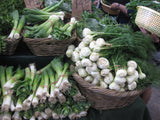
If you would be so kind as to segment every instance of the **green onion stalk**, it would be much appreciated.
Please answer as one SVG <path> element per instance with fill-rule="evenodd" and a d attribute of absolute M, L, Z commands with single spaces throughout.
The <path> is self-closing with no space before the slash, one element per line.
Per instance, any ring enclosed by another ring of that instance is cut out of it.
<path fill-rule="evenodd" d="M 54 23 L 55 25 L 57 21 L 58 23 L 58 20 L 62 17 L 63 19 L 64 15 L 65 14 L 61 14 L 59 15 L 51 15 L 48 20 L 43 23 L 42 24 L 38 26 L 34 26 L 25 32 L 24 37 L 35 38 L 41 38 L 48 37 L 49 36 L 51 32 L 53 27 L 54 27 Z"/>
<path fill-rule="evenodd" d="M 12 77 L 13 73 L 13 66 L 10 66 L 6 68 L 6 77 L 7 81 Z"/>
<path fill-rule="evenodd" d="M 18 120 L 22 119 L 19 112 L 17 111 L 16 110 L 12 116 L 12 119 L 17 120 Z"/>
<path fill-rule="evenodd" d="M 64 76 L 63 80 L 59 87 L 59 90 L 63 93 L 65 93 L 71 86 L 70 82 L 68 80 L 69 72 L 66 72 Z"/>
<path fill-rule="evenodd" d="M 47 68 L 47 72 L 49 76 L 50 84 L 50 91 L 49 102 L 53 103 L 54 105 L 57 101 L 56 96 L 55 97 L 54 91 L 56 82 L 57 82 L 54 76 L 55 74 L 51 68 L 49 68 L 48 70 Z"/>
<path fill-rule="evenodd" d="M 38 9 L 32 9 L 24 8 L 24 13 L 28 22 L 33 23 L 39 23 L 43 22 L 48 19 L 51 15 L 55 14 L 55 15 L 60 13 L 58 12 L 53 12 L 54 10 L 60 6 L 61 6 L 64 1 L 65 0 L 61 0 L 60 2 L 55 5 L 53 5 L 53 4 L 40 10 Z"/>
<path fill-rule="evenodd" d="M 36 96 L 38 99 L 42 99 L 43 98 L 43 94 L 42 93 L 44 89 L 45 82 L 43 77 L 42 75 L 39 86 L 38 87 L 36 92 Z"/>
<path fill-rule="evenodd" d="M 57 78 L 56 79 L 57 82 L 55 86 L 55 90 L 54 91 L 56 96 L 58 97 L 60 92 L 59 89 L 59 87 L 62 82 L 65 75 L 65 73 L 68 68 L 69 64 L 67 63 L 64 64 L 64 67 L 63 65 L 60 59 L 61 58 L 55 58 L 51 63 L 53 70 L 56 71 Z"/>
<path fill-rule="evenodd" d="M 25 75 L 24 80 L 17 80 L 17 82 L 16 82 L 14 87 L 13 88 L 14 92 L 15 91 L 17 99 L 16 109 L 17 111 L 21 111 L 22 109 L 26 109 L 25 110 L 30 108 L 30 104 L 32 103 L 26 105 L 24 104 L 29 98 L 32 99 L 29 97 L 32 97 L 31 92 L 32 86 L 30 86 L 31 82 L 31 72 L 29 67 L 26 67 L 25 70 Z"/>
<path fill-rule="evenodd" d="M 43 89 L 42 94 L 42 101 L 43 103 L 47 100 L 46 99 L 49 95 L 49 90 L 48 92 L 49 88 L 49 79 L 48 74 L 45 70 L 42 74 L 42 77 L 44 81 Z"/>
<path fill-rule="evenodd" d="M 4 84 L 4 89 L 7 90 L 11 90 L 19 79 L 21 79 L 24 75 L 24 70 L 23 70 L 19 67 L 18 67 L 15 74 Z"/>
<path fill-rule="evenodd" d="M 4 88 L 5 82 L 6 84 L 5 70 L 6 68 L 2 66 L 0 66 L 0 72 L 1 70 L 0 74 L 1 84 L 3 99 L 3 102 L 1 108 L 1 110 L 6 112 L 9 111 L 11 103 L 11 95 L 7 94 L 6 92 L 7 92 Z"/>
<path fill-rule="evenodd" d="M 41 82 L 41 76 L 36 74 L 33 85 L 32 89 L 33 93 L 33 95 L 32 104 L 34 108 L 38 105 L 39 101 L 38 97 L 36 96 L 36 92 L 40 82 Z"/>
<path fill-rule="evenodd" d="M 11 14 L 11 15 L 13 18 L 13 24 L 14 22 L 13 28 L 11 32 L 8 37 L 10 39 L 14 38 L 15 30 L 17 29 L 19 18 L 19 14 L 17 10 L 14 10 Z"/>
<path fill-rule="evenodd" d="M 5 112 L 2 116 L 2 120 L 11 120 L 11 113 L 9 112 Z"/>
<path fill-rule="evenodd" d="M 25 17 L 26 16 L 22 15 L 19 21 L 19 23 L 15 31 L 14 36 L 15 39 L 19 39 L 20 37 L 20 33 L 25 23 Z"/>

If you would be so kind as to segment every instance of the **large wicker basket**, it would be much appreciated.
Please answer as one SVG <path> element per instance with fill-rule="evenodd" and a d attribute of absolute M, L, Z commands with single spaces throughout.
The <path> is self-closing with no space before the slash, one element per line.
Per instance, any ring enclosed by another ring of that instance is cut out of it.
<path fill-rule="evenodd" d="M 74 73 L 73 76 L 76 81 L 78 84 L 79 88 L 81 92 L 87 99 L 87 100 L 91 102 L 93 108 L 97 109 L 98 110 L 105 110 L 110 109 L 121 108 L 129 105 L 134 102 L 134 100 L 144 91 L 142 90 L 138 90 L 127 92 L 118 92 L 114 90 L 112 90 L 101 88 L 97 86 L 91 84 L 82 79 L 78 74 Z"/>
<path fill-rule="evenodd" d="M 33 54 L 37 56 L 49 56 L 64 55 L 67 48 L 70 44 L 74 42 L 75 39 L 76 41 L 76 31 L 74 31 L 72 35 L 72 38 L 70 39 L 68 39 L 60 41 L 55 39 L 49 38 L 35 38 L 37 39 L 31 38 L 25 38 L 23 39 L 24 41 L 27 45 Z"/>
<path fill-rule="evenodd" d="M 5 55 L 13 55 L 14 54 L 16 49 L 19 42 L 22 38 L 21 36 L 19 39 L 10 39 L 8 38 L 4 39 L 4 42 L 6 43 L 5 50 L 4 48 L 2 54 Z"/>
<path fill-rule="evenodd" d="M 150 32 L 156 34 L 159 38 L 160 36 L 160 13 L 154 10 L 144 6 L 138 6 L 137 9 L 138 9 L 137 14 L 135 19 L 135 23 L 139 26 L 143 28 L 144 28 Z"/>
<path fill-rule="evenodd" d="M 111 15 L 118 15 L 120 12 L 120 10 L 111 10 L 111 6 L 107 5 L 108 4 L 103 3 L 103 0 L 99 1 L 101 2 L 102 8 L 105 12 Z"/>

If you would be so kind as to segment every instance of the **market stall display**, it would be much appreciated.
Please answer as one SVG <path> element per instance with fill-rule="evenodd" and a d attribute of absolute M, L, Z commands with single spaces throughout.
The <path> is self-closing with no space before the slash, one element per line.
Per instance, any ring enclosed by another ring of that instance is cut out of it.
<path fill-rule="evenodd" d="M 124 119 L 129 118 L 137 119 L 132 114 L 137 108 L 139 111 L 139 115 L 148 114 L 146 107 L 139 98 L 146 88 L 151 85 L 160 83 L 158 77 L 159 73 L 157 68 L 151 63 L 152 53 L 156 51 L 155 47 L 150 36 L 142 34 L 140 31 L 135 31 L 128 25 L 119 25 L 114 18 L 97 9 L 93 9 L 91 13 L 84 11 L 82 15 L 82 19 L 78 21 L 75 17 L 71 17 L 71 0 L 43 0 L 43 6 L 39 9 L 32 7 L 32 9 L 26 8 L 23 9 L 24 11 L 21 17 L 18 16 L 18 11 L 13 11 L 13 15 L 14 23 L 12 31 L 5 36 L 0 35 L 0 54 L 6 49 L 11 49 L 11 46 L 7 46 L 4 39 L 7 35 L 9 39 L 19 40 L 23 37 L 23 42 L 27 45 L 33 56 L 0 56 L 1 59 L 5 62 L 0 62 L 0 87 L 0 94 L 1 92 L 0 102 L 1 106 L 0 119 L 4 120 L 17 119 L 15 120 L 28 119 L 32 120 L 53 119 L 77 119 L 81 120 L 86 119 L 91 120 L 99 118 L 103 119 L 111 118 L 114 112 L 118 114 L 123 114 L 130 109 L 130 116 L 128 117 L 123 116 Z M 34 63 L 38 58 L 39 66 Z M 49 58 L 54 58 L 50 61 L 49 63 Z M 27 62 L 31 60 L 29 66 Z M 37 3 L 40 3 L 42 6 L 42 1 Z M 42 68 L 42 64 L 46 64 Z M 141 104 L 141 108 L 137 105 Z M 5 60 L 6 59 L 10 59 L 11 61 Z"/>
<path fill-rule="evenodd" d="M 29 64 L 29 66 L 24 69 L 18 67 L 14 73 L 13 66 L 5 67 L 0 65 L 1 75 L 0 74 L 1 81 L 1 85 L 3 97 L 1 97 L 1 111 L 2 119 L 12 119 L 19 119 L 23 118 L 26 119 L 33 119 L 37 118 L 46 119 L 52 117 L 56 119 L 68 117 L 71 119 L 79 118 L 87 115 L 87 111 L 90 105 L 86 100 L 84 96 L 82 96 L 72 78 L 70 77 L 68 68 L 70 64 L 66 63 L 62 63 L 61 58 L 54 58 L 48 65 L 41 69 L 37 71 L 34 64 Z"/>

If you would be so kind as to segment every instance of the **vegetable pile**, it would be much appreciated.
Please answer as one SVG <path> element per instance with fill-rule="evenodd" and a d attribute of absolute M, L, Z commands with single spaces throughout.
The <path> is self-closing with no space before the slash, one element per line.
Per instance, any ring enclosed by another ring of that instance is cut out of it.
<path fill-rule="evenodd" d="M 72 78 L 70 77 L 68 68 L 70 64 L 66 63 L 62 64 L 61 58 L 55 58 L 46 66 L 40 70 L 36 71 L 36 68 L 34 64 L 29 64 L 29 67 L 22 69 L 19 67 L 14 71 L 12 66 L 6 67 L 0 66 L 0 71 L 1 71 L 0 75 L 1 83 L 2 95 L 0 99 L 1 101 L 1 113 L 2 119 L 8 120 L 13 119 L 19 120 L 24 119 L 29 119 L 33 120 L 38 119 L 47 119 L 51 118 L 56 119 L 61 119 L 67 117 L 74 119 L 86 116 L 88 108 L 91 106 L 86 100 L 84 96 L 82 96 Z"/>
<path fill-rule="evenodd" d="M 33 24 L 33 26 L 25 26 L 26 31 L 25 32 L 24 37 L 27 38 L 46 38 L 44 37 L 53 38 L 59 40 L 69 39 L 72 37 L 72 33 L 75 27 L 77 22 L 73 16 L 68 23 L 65 23 L 64 20 L 65 12 L 61 11 L 58 12 L 57 10 L 55 13 L 55 9 L 60 7 L 64 1 L 65 0 L 62 0 L 56 4 L 54 4 L 54 3 L 46 7 L 41 10 L 35 9 L 30 9 L 26 8 L 24 9 L 24 13 L 26 17 L 28 23 Z"/>
<path fill-rule="evenodd" d="M 98 86 L 119 91 L 125 91 L 139 89 L 143 89 L 149 85 L 158 80 L 150 77 L 154 74 L 145 69 L 153 70 L 153 64 L 149 64 L 150 55 L 155 49 L 151 39 L 149 36 L 145 36 L 140 32 L 133 32 L 129 26 L 125 26 L 121 27 L 117 25 L 106 26 L 106 32 L 94 32 L 87 28 L 83 29 L 83 39 L 76 48 L 73 44 L 69 46 L 66 52 L 66 56 L 72 60 L 75 67 L 75 71 L 86 81 Z M 155 72 L 155 74 L 159 74 Z"/>

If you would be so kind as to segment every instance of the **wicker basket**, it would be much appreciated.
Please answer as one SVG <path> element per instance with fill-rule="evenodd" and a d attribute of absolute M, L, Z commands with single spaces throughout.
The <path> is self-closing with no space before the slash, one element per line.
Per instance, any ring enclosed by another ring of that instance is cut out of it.
<path fill-rule="evenodd" d="M 154 10 L 147 7 L 142 6 L 138 6 L 137 9 L 138 9 L 135 21 L 136 24 L 141 27 L 144 28 L 150 32 L 156 34 L 159 38 L 160 36 L 160 13 Z"/>
<path fill-rule="evenodd" d="M 5 50 L 4 48 L 2 54 L 5 55 L 13 55 L 14 54 L 16 49 L 19 42 L 22 38 L 21 36 L 19 39 L 9 39 L 7 38 L 3 40 L 6 42 Z"/>
<path fill-rule="evenodd" d="M 74 73 L 73 76 L 76 81 L 78 84 L 79 88 L 81 92 L 87 99 L 89 101 L 92 103 L 92 107 L 98 110 L 105 110 L 110 109 L 121 108 L 127 106 L 132 103 L 133 103 L 136 98 L 144 91 L 142 90 L 138 90 L 127 92 L 118 92 L 114 90 L 112 90 L 101 88 L 97 86 L 91 84 L 82 79 L 78 74 Z"/>
<path fill-rule="evenodd" d="M 108 5 L 102 2 L 104 1 L 102 0 L 100 1 L 102 5 L 102 9 L 107 13 L 111 15 L 118 15 L 120 12 L 120 10 L 111 10 L 111 7 Z"/>
<path fill-rule="evenodd" d="M 74 31 L 72 35 L 72 38 L 70 39 L 68 39 L 60 41 L 55 39 L 49 38 L 38 38 L 36 39 L 32 38 L 34 39 L 30 38 L 25 38 L 23 39 L 24 41 L 27 45 L 33 54 L 37 56 L 51 56 L 60 55 L 64 55 L 68 46 L 76 40 L 76 31 Z"/>

